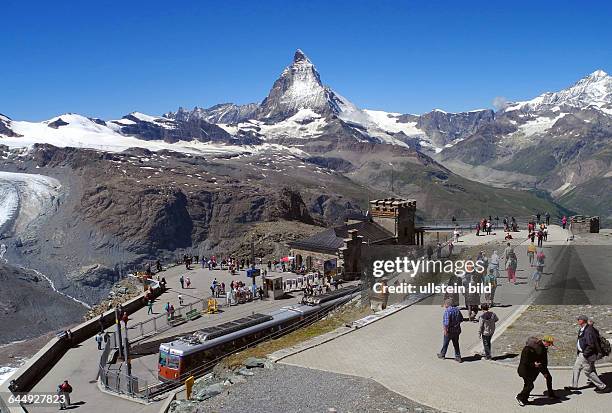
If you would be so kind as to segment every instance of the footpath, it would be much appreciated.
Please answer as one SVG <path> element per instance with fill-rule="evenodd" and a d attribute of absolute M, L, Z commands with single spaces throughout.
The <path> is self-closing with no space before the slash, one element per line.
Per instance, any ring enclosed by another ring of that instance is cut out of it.
<path fill-rule="evenodd" d="M 515 395 L 522 389 L 522 380 L 518 377 L 515 366 L 495 361 L 487 361 L 474 354 L 481 348 L 476 323 L 463 322 L 460 342 L 464 364 L 452 361 L 453 349 L 451 344 L 446 360 L 440 360 L 435 356 L 442 344 L 442 315 L 441 298 L 436 296 L 364 327 L 312 348 L 284 358 L 281 363 L 302 367 L 372 379 L 393 391 L 417 402 L 447 412 L 475 413 L 482 412 L 523 412 L 527 411 L 608 413 L 612 404 L 612 394 L 597 394 L 590 388 L 582 390 L 581 394 L 572 394 L 562 389 L 571 382 L 571 370 L 552 370 L 553 385 L 562 399 L 558 401 L 546 398 L 543 393 L 546 388 L 542 377 L 538 378 L 531 400 L 533 404 L 523 407 L 517 405 Z M 527 306 L 532 297 L 533 286 L 528 282 L 532 272 L 526 255 L 527 233 L 513 233 L 514 240 L 510 241 L 515 247 L 518 257 L 517 285 L 508 284 L 501 269 L 502 283 L 497 290 L 495 302 L 518 303 L 520 299 L 525 304 L 494 307 L 494 311 L 500 318 L 496 335 L 500 334 Z M 565 245 L 568 233 L 557 226 L 550 226 L 549 241 L 543 245 L 547 257 L 546 274 L 561 260 L 553 255 L 552 245 Z M 482 245 L 488 249 L 494 244 L 501 257 L 505 245 L 502 231 L 493 236 L 479 236 L 469 234 L 461 238 L 461 246 Z M 493 341 L 493 356 L 504 357 L 505 349 L 496 348 Z M 610 381 L 612 369 L 606 368 L 598 372 Z M 542 282 L 546 282 L 550 275 L 544 275 Z"/>
<path fill-rule="evenodd" d="M 93 338 L 70 349 L 31 391 L 35 393 L 55 393 L 57 386 L 65 380 L 69 381 L 74 389 L 71 399 L 74 411 L 107 413 L 114 412 L 157 413 L 164 401 L 143 404 L 127 397 L 123 398 L 100 391 L 97 383 L 98 365 L 100 353 Z M 227 289 L 232 280 L 250 282 L 242 273 L 232 277 L 227 270 L 207 270 L 193 264 L 192 270 L 187 271 L 184 266 L 173 267 L 159 274 L 167 280 L 168 290 L 155 300 L 153 308 L 154 315 L 149 315 L 147 306 L 131 314 L 128 321 L 131 337 L 136 337 L 139 329 L 132 329 L 136 324 L 164 313 L 164 304 L 169 303 L 179 308 L 178 294 L 182 295 L 185 305 L 210 297 L 210 286 L 214 277 L 220 282 L 225 282 Z M 205 315 L 196 320 L 185 323 L 138 342 L 141 347 L 158 340 L 169 341 L 172 336 L 188 333 L 204 327 L 221 323 L 249 315 L 254 312 L 268 312 L 286 305 L 295 304 L 299 298 L 290 298 L 286 300 L 274 300 L 255 301 L 230 307 L 222 307 L 220 313 L 213 315 Z M 153 354 L 134 358 L 132 362 L 132 373 L 151 385 L 157 383 L 157 351 Z M 28 411 L 39 413 L 57 411 L 57 406 L 40 406 L 28 405 Z M 189 276 L 191 280 L 191 288 L 182 288 L 178 279 L 182 276 Z M 111 333 L 115 331 L 114 325 L 105 330 Z M 223 305 L 224 298 L 217 299 Z"/>

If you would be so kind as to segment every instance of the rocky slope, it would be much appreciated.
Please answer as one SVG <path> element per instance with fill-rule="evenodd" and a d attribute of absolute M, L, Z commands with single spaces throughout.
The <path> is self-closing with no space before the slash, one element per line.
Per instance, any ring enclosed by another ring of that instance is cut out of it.
<path fill-rule="evenodd" d="M 0 338 L 0 345 L 19 340 L 31 338 L 82 321 L 86 310 L 82 305 L 53 291 L 46 280 L 32 271 L 28 271 L 0 262 L 0 282 L 3 287 L 0 291 Z"/>
<path fill-rule="evenodd" d="M 475 166 L 483 166 L 496 170 L 529 175 L 522 183 L 522 187 L 533 186 L 548 191 L 559 201 L 564 202 L 581 194 L 585 196 L 595 182 L 606 183 L 606 178 L 612 171 L 610 152 L 612 141 L 612 77 L 599 69 L 570 87 L 554 93 L 548 92 L 528 101 L 512 103 L 495 113 L 493 121 L 483 124 L 452 147 L 446 149 L 436 157 L 443 163 L 456 161 Z M 606 220 L 612 220 L 612 210 L 602 205 L 594 207 L 592 203 L 588 213 L 601 215 Z M 580 202 L 571 202 L 571 207 L 587 214 L 587 210 L 580 207 Z M 470 177 L 470 169 L 462 168 L 465 176 Z M 513 180 L 511 184 L 521 186 L 521 182 Z M 566 195 L 573 191 L 572 198 Z"/>

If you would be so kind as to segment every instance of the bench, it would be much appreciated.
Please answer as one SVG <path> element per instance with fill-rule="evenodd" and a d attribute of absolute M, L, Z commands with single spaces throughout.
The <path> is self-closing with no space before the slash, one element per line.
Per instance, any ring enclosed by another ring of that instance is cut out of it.
<path fill-rule="evenodd" d="M 197 309 L 193 309 L 189 311 L 185 315 L 188 320 L 194 320 L 200 317 L 201 317 L 201 313 Z"/>

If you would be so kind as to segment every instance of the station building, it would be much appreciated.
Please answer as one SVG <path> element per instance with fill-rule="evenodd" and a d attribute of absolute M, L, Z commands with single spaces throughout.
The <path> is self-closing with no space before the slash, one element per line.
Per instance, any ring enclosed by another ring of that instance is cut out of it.
<path fill-rule="evenodd" d="M 370 201 L 368 210 L 366 215 L 358 218 L 350 217 L 344 225 L 330 228 L 306 238 L 289 243 L 290 255 L 293 256 L 298 267 L 304 266 L 308 270 L 318 270 L 324 273 L 337 271 L 342 273 L 342 278 L 346 280 L 357 278 L 361 273 L 361 257 L 364 249 L 371 245 L 423 245 L 424 230 L 415 226 L 416 201 L 397 198 L 388 198 Z"/>

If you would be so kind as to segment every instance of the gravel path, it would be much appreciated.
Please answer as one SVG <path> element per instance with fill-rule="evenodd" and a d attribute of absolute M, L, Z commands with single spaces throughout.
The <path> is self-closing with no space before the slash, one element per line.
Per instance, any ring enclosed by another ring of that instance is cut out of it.
<path fill-rule="evenodd" d="M 275 364 L 273 369 L 250 369 L 255 375 L 247 378 L 247 382 L 230 386 L 221 394 L 199 403 L 182 402 L 175 412 L 209 413 L 214 412 L 235 413 L 293 413 L 304 412 L 312 413 L 337 412 L 341 413 L 358 412 L 392 412 L 431 413 L 439 411 L 417 403 L 388 390 L 373 380 L 310 369 L 279 364 Z"/>

